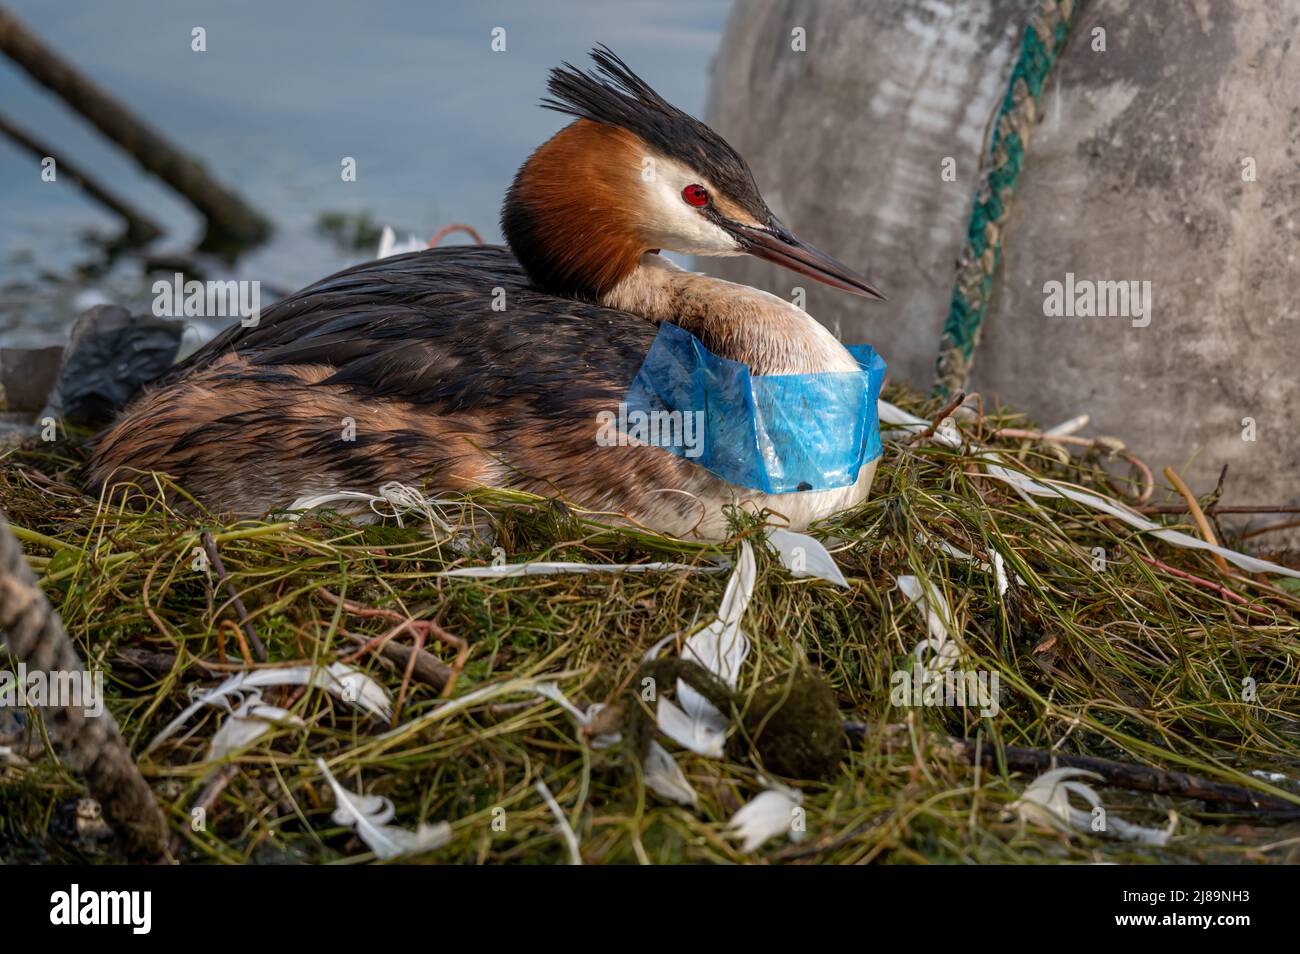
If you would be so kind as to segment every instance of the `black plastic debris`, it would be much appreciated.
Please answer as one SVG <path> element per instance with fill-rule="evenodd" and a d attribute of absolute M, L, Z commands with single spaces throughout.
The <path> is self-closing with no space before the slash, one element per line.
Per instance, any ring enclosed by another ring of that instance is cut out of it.
<path fill-rule="evenodd" d="M 124 308 L 114 305 L 99 305 L 80 315 L 73 328 L 60 371 L 58 391 L 51 401 L 69 421 L 90 425 L 106 422 L 146 385 L 160 378 L 172 365 L 180 346 L 184 325 L 182 321 L 157 318 L 149 315 L 133 315 Z"/>

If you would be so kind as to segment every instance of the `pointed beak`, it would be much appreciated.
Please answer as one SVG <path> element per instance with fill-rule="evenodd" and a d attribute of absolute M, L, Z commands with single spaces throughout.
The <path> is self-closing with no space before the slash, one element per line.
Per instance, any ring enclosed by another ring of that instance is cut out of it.
<path fill-rule="evenodd" d="M 769 228 L 754 227 L 739 223 L 727 221 L 722 224 L 740 243 L 744 251 L 757 257 L 777 264 L 831 286 L 872 300 L 887 301 L 886 297 L 861 276 L 840 262 L 811 245 L 800 240 L 778 223 Z"/>

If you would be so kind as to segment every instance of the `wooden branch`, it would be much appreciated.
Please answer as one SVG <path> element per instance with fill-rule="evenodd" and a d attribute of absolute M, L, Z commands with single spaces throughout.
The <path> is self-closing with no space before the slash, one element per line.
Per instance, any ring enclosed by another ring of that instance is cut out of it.
<path fill-rule="evenodd" d="M 961 406 L 966 399 L 966 392 L 959 389 L 932 419 L 928 426 L 918 433 L 908 443 L 914 445 L 933 437 L 939 426 Z"/>
<path fill-rule="evenodd" d="M 425 650 L 404 646 L 391 640 L 383 642 L 374 647 L 370 647 L 371 640 L 357 634 L 345 633 L 356 644 L 374 649 L 404 672 L 410 669 L 413 680 L 429 686 L 438 691 L 442 691 L 454 675 L 452 668 Z"/>
<path fill-rule="evenodd" d="M 377 650 L 388 659 L 399 662 L 404 668 L 404 677 L 399 702 L 404 696 L 407 683 L 413 678 L 439 689 L 444 697 L 448 697 L 468 658 L 469 646 L 465 640 L 450 633 L 433 620 L 415 620 L 395 611 L 365 606 L 342 599 L 322 587 L 315 590 L 318 596 L 333 605 L 340 606 L 347 613 L 363 618 L 379 618 L 398 623 L 396 627 L 379 636 L 367 638 L 351 633 L 346 634 L 361 646 L 357 653 Z M 448 666 L 424 650 L 422 645 L 429 634 L 458 650 L 454 665 Z M 409 631 L 416 639 L 416 645 L 410 650 L 392 643 L 392 639 L 404 631 Z M 394 707 L 395 717 L 400 705 Z"/>
<path fill-rule="evenodd" d="M 1086 756 L 1058 753 L 1036 748 L 1005 747 L 998 751 L 986 742 L 980 749 L 980 762 L 985 769 L 997 770 L 1000 752 L 1008 770 L 1040 774 L 1054 768 L 1067 767 L 1083 769 L 1098 774 L 1107 785 L 1131 790 L 1193 798 L 1275 816 L 1300 818 L 1300 801 L 1292 801 L 1238 785 L 1215 781 L 1186 773 Z M 954 760 L 975 763 L 977 746 L 975 741 L 939 735 L 936 739 L 938 749 L 949 753 Z M 906 725 L 894 724 L 884 727 L 884 746 L 891 751 L 907 750 L 911 745 Z M 867 726 L 860 722 L 845 722 L 846 735 L 859 740 L 867 737 Z"/>
<path fill-rule="evenodd" d="M 21 67 L 37 82 L 51 90 L 132 156 L 146 170 L 153 173 L 186 198 L 207 220 L 208 229 L 203 244 L 210 246 L 255 244 L 265 239 L 271 231 L 268 221 L 235 193 L 221 186 L 210 176 L 200 162 L 180 151 L 123 105 L 76 70 L 17 20 L 9 10 L 0 6 L 0 51 Z"/>
<path fill-rule="evenodd" d="M 128 245 L 143 245 L 163 234 L 162 229 L 144 214 L 97 183 L 89 174 L 72 163 L 48 145 L 39 141 L 4 117 L 0 115 L 0 134 L 4 134 L 20 147 L 36 157 L 39 162 L 46 157 L 54 157 L 56 161 L 56 172 L 76 185 L 88 196 L 122 219 L 127 226 L 122 240 Z"/>

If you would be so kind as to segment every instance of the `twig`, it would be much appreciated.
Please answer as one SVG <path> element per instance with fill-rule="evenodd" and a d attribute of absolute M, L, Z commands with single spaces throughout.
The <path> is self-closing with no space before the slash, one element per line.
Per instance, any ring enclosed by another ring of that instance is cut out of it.
<path fill-rule="evenodd" d="M 413 680 L 429 686 L 437 691 L 441 691 L 454 676 L 452 669 L 435 656 L 425 650 L 416 650 L 392 641 L 384 641 L 374 647 L 374 640 L 358 634 L 343 631 L 344 635 L 359 645 L 359 651 L 376 651 L 404 671 L 410 666 Z M 385 636 L 391 636 L 402 627 L 398 627 Z M 413 666 L 409 661 L 413 655 L 415 659 Z"/>
<path fill-rule="evenodd" d="M 233 762 L 216 771 L 192 807 L 191 812 L 195 809 L 201 809 L 205 815 L 213 806 L 220 795 L 238 773 L 238 765 Z M 176 834 L 173 838 L 169 847 L 169 852 L 173 858 L 179 855 L 182 845 L 182 838 L 181 834 Z"/>
<path fill-rule="evenodd" d="M 1164 475 L 1187 502 L 1187 506 L 1197 525 L 1203 540 L 1213 546 L 1217 546 L 1217 540 L 1197 500 L 1183 480 L 1171 467 L 1164 467 Z M 1214 552 L 1212 555 L 1221 573 L 1226 576 L 1230 575 L 1230 571 L 1223 556 Z"/>
<path fill-rule="evenodd" d="M 315 590 L 318 596 L 330 603 L 341 606 L 349 614 L 365 618 L 382 618 L 399 623 L 394 629 L 368 641 L 362 648 L 364 650 L 386 645 L 388 641 L 404 630 L 410 632 L 415 640 L 414 655 L 407 658 L 405 671 L 397 702 L 394 707 L 394 720 L 399 712 L 426 638 L 430 635 L 457 650 L 456 660 L 447 670 L 441 694 L 444 698 L 449 696 L 468 658 L 469 648 L 467 641 L 449 632 L 434 620 L 417 620 L 395 611 L 365 606 L 341 599 L 322 587 Z"/>
<path fill-rule="evenodd" d="M 239 618 L 241 626 L 254 655 L 259 662 L 267 662 L 267 656 L 265 648 L 255 631 L 249 619 L 249 615 L 240 595 L 228 577 L 215 541 L 210 533 L 204 532 L 202 536 L 203 547 L 221 582 L 231 598 L 231 603 Z"/>
<path fill-rule="evenodd" d="M 943 421 L 956 411 L 966 399 L 966 392 L 960 389 L 931 420 L 930 424 L 912 438 L 909 444 L 915 444 L 932 437 Z"/>
<path fill-rule="evenodd" d="M 1244 786 L 1210 780 L 1186 773 L 1143 766 L 1087 756 L 1056 753 L 1045 749 L 1008 746 L 998 749 L 987 746 L 979 747 L 975 741 L 940 735 L 939 742 L 956 759 L 974 764 L 977 754 L 984 769 L 996 770 L 1002 762 L 1011 771 L 1040 773 L 1058 767 L 1080 768 L 1096 773 L 1109 785 L 1119 788 L 1192 798 L 1243 808 L 1262 813 L 1300 818 L 1300 800 L 1294 801 L 1256 791 Z M 901 724 L 884 726 L 884 747 L 892 751 L 905 751 L 911 748 L 908 726 Z M 844 722 L 846 735 L 859 740 L 867 738 L 867 726 L 860 722 Z"/>
<path fill-rule="evenodd" d="M 1211 500 L 1211 504 L 1216 503 L 1221 499 L 1224 491 L 1224 486 L 1229 466 L 1226 462 L 1222 467 L 1214 490 L 1210 496 Z"/>
<path fill-rule="evenodd" d="M 1149 565 L 1175 576 L 1216 592 L 1228 599 L 1248 607 L 1253 607 L 1251 601 L 1217 583 L 1201 578 L 1152 558 L 1137 553 L 1138 558 Z"/>
<path fill-rule="evenodd" d="M 254 664 L 254 660 L 251 655 L 249 644 L 239 626 L 229 619 L 225 619 L 220 622 L 218 632 L 224 632 L 227 628 L 231 632 L 239 646 L 241 655 L 245 666 L 251 668 Z"/>
<path fill-rule="evenodd" d="M 111 660 L 114 670 L 119 666 L 129 666 L 134 667 L 154 677 L 160 678 L 170 675 L 175 671 L 178 658 L 175 654 L 135 647 L 121 647 Z M 219 671 L 203 659 L 191 658 L 189 665 L 212 672 Z M 180 679 L 192 678 L 203 678 L 202 674 L 190 673 L 187 667 L 183 667 L 177 675 Z"/>
<path fill-rule="evenodd" d="M 1127 494 L 1139 504 L 1144 504 L 1153 495 L 1155 482 L 1153 474 L 1149 466 L 1125 447 L 1113 447 L 1104 440 L 1080 437 L 1067 434 L 1053 434 L 1038 430 L 1014 428 L 1003 428 L 992 432 L 995 438 L 1027 440 L 1039 440 L 1056 444 L 1078 446 L 1118 454 L 1141 474 L 1143 490 L 1138 495 Z"/>
<path fill-rule="evenodd" d="M 1300 527 L 1300 520 L 1289 520 L 1287 521 L 1277 522 L 1253 529 L 1242 534 L 1242 539 L 1246 539 L 1267 533 L 1285 530 Z"/>

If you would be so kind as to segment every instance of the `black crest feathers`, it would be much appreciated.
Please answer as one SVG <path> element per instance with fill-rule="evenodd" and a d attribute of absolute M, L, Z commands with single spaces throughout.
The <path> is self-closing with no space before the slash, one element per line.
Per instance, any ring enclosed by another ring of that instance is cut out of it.
<path fill-rule="evenodd" d="M 541 100 L 544 107 L 607 126 L 621 127 L 641 138 L 649 147 L 700 172 L 716 187 L 762 222 L 771 217 L 743 158 L 711 128 L 666 101 L 603 44 L 591 50 L 596 69 L 585 72 L 568 63 L 551 71 L 548 87 L 551 97 Z"/>

